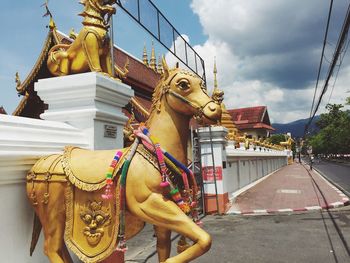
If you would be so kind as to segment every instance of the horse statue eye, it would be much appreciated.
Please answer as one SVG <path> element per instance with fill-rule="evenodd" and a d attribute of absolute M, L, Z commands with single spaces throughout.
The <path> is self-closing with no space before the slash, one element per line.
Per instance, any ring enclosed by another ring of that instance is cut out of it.
<path fill-rule="evenodd" d="M 190 88 L 189 82 L 186 80 L 180 80 L 177 84 L 178 87 L 182 90 L 186 90 Z"/>

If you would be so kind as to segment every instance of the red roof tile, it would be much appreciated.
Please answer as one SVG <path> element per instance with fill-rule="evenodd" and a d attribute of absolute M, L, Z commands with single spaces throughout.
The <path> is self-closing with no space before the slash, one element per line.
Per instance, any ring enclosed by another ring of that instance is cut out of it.
<path fill-rule="evenodd" d="M 263 122 L 263 118 L 266 110 L 266 106 L 259 106 L 255 107 L 252 107 L 236 109 L 228 110 L 228 111 L 232 118 L 235 123 L 252 123 Z"/>
<path fill-rule="evenodd" d="M 235 109 L 228 110 L 229 114 L 231 115 L 232 119 L 239 130 L 250 129 L 263 129 L 274 130 L 274 129 L 271 125 L 266 106 L 257 106 L 255 107 L 249 107 L 245 108 Z"/>

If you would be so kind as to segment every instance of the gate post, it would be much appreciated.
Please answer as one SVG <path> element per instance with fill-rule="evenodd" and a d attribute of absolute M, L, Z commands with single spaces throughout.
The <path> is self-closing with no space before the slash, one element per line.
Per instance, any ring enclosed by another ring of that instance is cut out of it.
<path fill-rule="evenodd" d="M 220 212 L 225 212 L 226 206 L 229 202 L 228 192 L 225 185 L 226 177 L 226 152 L 225 148 L 227 143 L 226 136 L 228 132 L 227 128 L 219 126 L 213 126 L 211 129 L 215 169 L 216 175 L 216 185 L 217 193 L 215 190 L 214 172 L 211 153 L 210 135 L 208 127 L 199 128 L 198 133 L 201 152 L 201 156 L 202 174 L 204 187 L 205 209 L 206 213 L 212 213 L 218 211 L 216 203 L 216 194 L 218 197 L 219 208 Z"/>

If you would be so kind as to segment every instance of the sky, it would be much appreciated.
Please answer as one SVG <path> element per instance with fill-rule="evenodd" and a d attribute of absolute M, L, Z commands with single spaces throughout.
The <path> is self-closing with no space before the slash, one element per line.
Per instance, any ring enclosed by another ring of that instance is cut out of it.
<path fill-rule="evenodd" d="M 153 2 L 205 61 L 208 90 L 213 90 L 213 70 L 214 56 L 217 64 L 219 88 L 225 92 L 224 102 L 227 109 L 266 105 L 272 122 L 284 123 L 309 117 L 321 53 L 329 5 L 329 1 L 310 0 L 306 1 L 296 0 L 271 0 L 267 1 L 255 0 L 154 0 Z M 2 26 L 2 35 L 0 43 L 0 103 L 8 113 L 12 113 L 21 99 L 17 97 L 14 79 L 17 70 L 22 80 L 27 76 L 37 59 L 48 31 L 48 17 L 42 17 L 46 10 L 40 6 L 45 0 L 28 0 L 20 1 L 2 0 L 2 7 L 0 11 L 0 22 Z M 139 26 L 122 11 L 118 9 L 114 19 L 114 32 L 115 44 L 141 60 L 144 44 L 150 53 L 152 38 Z M 49 0 L 49 7 L 59 30 L 68 34 L 72 27 L 77 33 L 81 27 L 81 17 L 76 15 L 83 9 L 77 0 Z M 349 55 L 345 53 L 337 78 L 333 77 L 318 114 L 324 112 L 326 103 L 344 103 L 346 97 L 350 95 L 350 62 Z M 334 2 L 319 89 L 320 90 L 331 60 L 348 5 L 347 0 L 339 0 Z M 157 56 L 163 53 L 172 65 L 174 60 L 161 45 L 154 41 Z"/>

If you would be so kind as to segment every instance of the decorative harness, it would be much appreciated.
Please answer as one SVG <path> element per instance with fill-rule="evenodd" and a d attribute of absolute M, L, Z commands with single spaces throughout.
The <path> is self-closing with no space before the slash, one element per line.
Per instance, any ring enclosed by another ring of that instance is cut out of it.
<path fill-rule="evenodd" d="M 162 181 L 160 185 L 164 190 L 165 195 L 169 196 L 179 207 L 185 214 L 190 215 L 196 224 L 200 225 L 203 223 L 198 219 L 197 195 L 198 189 L 195 178 L 191 170 L 186 167 L 185 165 L 178 161 L 169 153 L 161 148 L 157 138 L 151 135 L 146 127 L 141 122 L 139 129 L 134 132 L 136 138 L 127 155 L 122 166 L 122 170 L 119 183 L 120 191 L 120 220 L 117 250 L 124 252 L 127 250 L 125 235 L 125 222 L 126 200 L 126 180 L 129 167 L 132 159 L 138 149 L 139 145 L 143 147 L 149 152 L 156 156 L 158 163 L 158 168 L 161 174 Z M 117 151 L 108 169 L 106 176 L 106 186 L 104 194 L 102 194 L 102 198 L 107 200 L 113 198 L 112 185 L 113 187 L 113 174 L 122 154 L 122 151 Z M 172 181 L 169 177 L 170 171 L 181 178 L 185 189 L 181 191 Z M 190 179 L 192 185 L 192 189 L 190 188 L 189 179 Z"/>
<path fill-rule="evenodd" d="M 126 199 L 126 180 L 129 167 L 132 159 L 138 149 L 140 143 L 147 151 L 156 156 L 158 163 L 158 168 L 161 174 L 161 181 L 160 186 L 166 191 L 162 191 L 173 200 L 185 214 L 190 215 L 196 224 L 200 225 L 203 223 L 198 219 L 197 195 L 198 189 L 195 178 L 191 170 L 177 160 L 168 152 L 161 148 L 160 144 L 157 138 L 152 135 L 143 123 L 141 123 L 138 130 L 134 131 L 136 138 L 130 149 L 128 154 L 124 161 L 119 183 L 120 189 L 120 220 L 117 250 L 124 252 L 127 250 L 125 235 L 125 221 Z M 190 101 L 181 95 L 175 92 L 170 89 L 170 83 L 178 73 L 176 73 L 163 88 L 162 95 L 169 94 L 187 104 L 196 110 L 194 117 L 199 119 L 203 116 L 211 120 L 213 120 L 205 114 L 203 109 L 211 102 L 215 102 L 211 100 L 201 107 Z M 113 181 L 113 174 L 118 163 L 122 155 L 122 151 L 117 151 L 108 169 L 106 176 L 106 184 L 105 193 L 101 196 L 105 199 L 112 199 L 113 195 L 112 189 Z M 184 190 L 179 190 L 178 186 L 170 179 L 169 175 L 170 171 L 181 178 L 184 186 Z M 192 188 L 190 190 L 189 178 L 191 180 Z"/>

